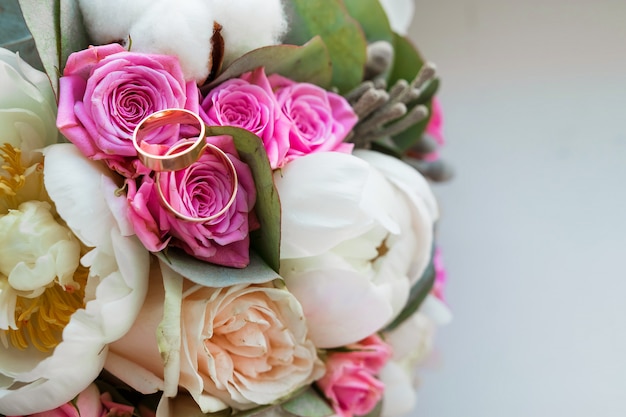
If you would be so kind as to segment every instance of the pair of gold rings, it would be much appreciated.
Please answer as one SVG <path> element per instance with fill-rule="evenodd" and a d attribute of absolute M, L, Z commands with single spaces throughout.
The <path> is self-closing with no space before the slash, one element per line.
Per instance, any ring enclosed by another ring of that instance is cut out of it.
<path fill-rule="evenodd" d="M 207 142 L 206 129 L 204 122 L 198 115 L 186 109 L 173 108 L 155 112 L 143 119 L 135 128 L 132 139 L 133 145 L 143 165 L 155 172 L 155 182 L 160 199 L 166 208 L 179 218 L 190 222 L 205 223 L 213 221 L 223 215 L 233 205 L 238 189 L 238 178 L 236 170 L 232 162 L 226 153 L 214 145 Z M 165 196 L 160 184 L 160 174 L 170 175 L 174 172 L 185 169 L 197 161 L 203 153 L 209 151 L 219 158 L 227 169 L 231 178 L 230 200 L 217 212 L 207 217 L 191 217 L 174 208 Z M 178 124 L 179 140 L 163 154 L 160 146 L 151 145 L 145 141 L 146 136 L 158 129 Z"/>

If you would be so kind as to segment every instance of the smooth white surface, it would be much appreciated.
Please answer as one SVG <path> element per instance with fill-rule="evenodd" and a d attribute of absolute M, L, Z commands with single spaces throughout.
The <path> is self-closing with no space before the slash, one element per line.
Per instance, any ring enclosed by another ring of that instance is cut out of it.
<path fill-rule="evenodd" d="M 421 374 L 420 403 L 412 416 L 439 417 L 626 417 L 626 2 L 569 0 L 489 1 L 417 0 L 416 15 L 410 34 L 426 57 L 437 64 L 443 82 L 440 94 L 445 113 L 447 144 L 442 156 L 456 167 L 457 177 L 449 184 L 435 187 L 442 209 L 440 237 L 449 273 L 448 300 L 456 318 L 438 333 L 436 358 Z"/>

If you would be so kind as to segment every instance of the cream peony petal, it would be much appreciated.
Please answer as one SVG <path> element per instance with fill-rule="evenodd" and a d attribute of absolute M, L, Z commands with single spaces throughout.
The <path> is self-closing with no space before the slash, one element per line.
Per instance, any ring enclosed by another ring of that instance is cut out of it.
<path fill-rule="evenodd" d="M 100 246 L 104 242 L 111 242 L 110 233 L 114 220 L 107 205 L 100 186 L 103 176 L 107 177 L 112 175 L 103 164 L 91 161 L 84 157 L 73 144 L 60 144 L 45 149 L 44 184 L 51 198 L 55 203 L 58 212 L 81 241 L 88 247 Z M 113 254 L 109 244 L 107 252 Z"/>
<path fill-rule="evenodd" d="M 405 258 L 411 263 L 408 276 L 411 286 L 420 278 L 427 267 L 432 254 L 432 246 L 434 239 L 434 224 L 437 220 L 439 214 L 436 199 L 426 179 L 413 168 L 396 158 L 378 152 L 363 150 L 356 150 L 354 155 L 370 164 L 387 178 L 400 192 L 411 212 L 411 218 L 412 234 L 405 231 L 405 238 L 415 238 L 415 242 L 419 245 L 418 250 Z"/>
<path fill-rule="evenodd" d="M 378 331 L 392 316 L 392 309 L 389 301 L 391 289 L 375 284 L 330 253 L 323 256 L 313 258 L 282 261 L 281 273 L 289 289 L 301 303 L 307 322 L 310 338 L 318 348 L 329 348 L 341 346 L 358 341 Z"/>
<path fill-rule="evenodd" d="M 281 227 L 281 259 L 287 259 L 318 255 L 331 249 L 346 240 L 351 239 L 363 234 L 379 223 L 392 232 L 399 232 L 398 226 L 387 214 L 387 204 L 394 199 L 390 194 L 390 187 L 382 185 L 384 180 L 363 161 L 348 154 L 332 152 L 310 154 L 292 161 L 273 175 L 281 201 L 282 212 Z"/>

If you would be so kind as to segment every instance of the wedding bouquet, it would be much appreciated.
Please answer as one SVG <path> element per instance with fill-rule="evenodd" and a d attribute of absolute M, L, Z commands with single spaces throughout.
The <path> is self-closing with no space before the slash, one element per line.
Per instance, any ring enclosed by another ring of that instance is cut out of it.
<path fill-rule="evenodd" d="M 429 184 L 449 178 L 449 170 L 437 153 L 443 141 L 435 71 L 404 35 L 412 15 L 412 2 L 393 0 L 131 0 L 19 0 L 22 13 L 38 52 L 29 64 L 13 51 L 0 49 L 0 412 L 7 416 L 263 416 L 396 416 L 407 412 L 415 405 L 415 368 L 430 352 L 433 329 L 451 318 L 442 296 L 444 272 L 434 233 L 439 211 Z"/>

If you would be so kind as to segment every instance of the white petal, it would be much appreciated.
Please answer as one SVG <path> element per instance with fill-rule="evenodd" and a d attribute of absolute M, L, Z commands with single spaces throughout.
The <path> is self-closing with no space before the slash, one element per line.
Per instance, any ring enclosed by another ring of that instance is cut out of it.
<path fill-rule="evenodd" d="M 382 370 L 379 377 L 385 386 L 383 398 L 383 407 L 381 417 L 398 417 L 406 414 L 413 410 L 417 401 L 417 396 L 409 375 L 403 368 L 393 361 L 389 361 Z"/>
<path fill-rule="evenodd" d="M 398 226 L 388 215 L 386 204 L 394 199 L 390 188 L 376 171 L 372 170 L 368 164 L 359 159 L 347 154 L 332 152 L 310 154 L 290 162 L 281 170 L 275 171 L 274 178 L 281 202 L 282 213 L 281 226 L 281 259 L 297 258 L 317 255 L 327 251 L 344 241 L 363 234 L 380 222 L 390 231 L 399 232 Z"/>
<path fill-rule="evenodd" d="M 406 35 L 412 21 L 415 10 L 414 0 L 380 0 L 381 5 L 387 14 L 392 30 L 401 35 Z"/>
<path fill-rule="evenodd" d="M 101 185 L 103 176 L 108 177 L 112 175 L 103 164 L 88 160 L 73 144 L 58 144 L 45 148 L 44 182 L 47 190 L 56 207 L 59 214 L 82 242 L 87 246 L 92 247 L 101 246 L 105 242 L 110 242 L 110 231 L 114 221 L 102 192 Z"/>
<path fill-rule="evenodd" d="M 317 347 L 326 348 L 337 347 L 358 341 L 376 332 L 391 318 L 392 310 L 389 301 L 389 289 L 372 284 L 365 275 L 353 270 L 339 259 L 331 259 L 333 254 L 328 254 L 323 257 L 284 261 L 280 271 L 289 290 L 300 302 L 303 308 L 311 340 Z"/>
<path fill-rule="evenodd" d="M 420 312 L 432 319 L 435 324 L 439 326 L 443 326 L 449 324 L 452 320 L 453 316 L 451 311 L 449 307 L 442 301 L 436 297 L 431 294 L 429 294 L 424 301 L 420 307 Z"/>

